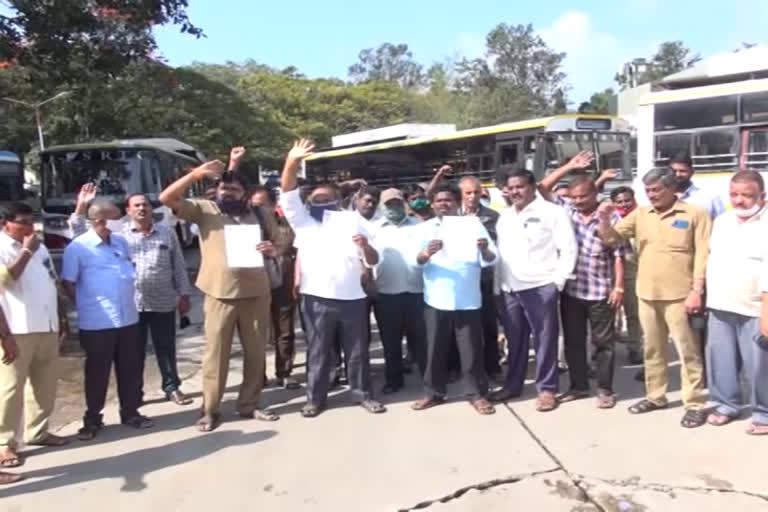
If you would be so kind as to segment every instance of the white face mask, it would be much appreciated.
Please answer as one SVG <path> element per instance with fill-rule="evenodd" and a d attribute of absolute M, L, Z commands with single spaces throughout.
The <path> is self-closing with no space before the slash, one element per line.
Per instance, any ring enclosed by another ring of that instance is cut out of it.
<path fill-rule="evenodd" d="M 756 214 L 761 208 L 761 207 L 757 202 L 752 208 L 746 209 L 734 208 L 733 210 L 736 215 L 741 218 L 748 218 Z"/>
<path fill-rule="evenodd" d="M 118 233 L 122 232 L 123 224 L 122 218 L 118 220 L 107 220 L 106 224 L 107 230 L 108 228 L 111 232 L 115 232 Z"/>

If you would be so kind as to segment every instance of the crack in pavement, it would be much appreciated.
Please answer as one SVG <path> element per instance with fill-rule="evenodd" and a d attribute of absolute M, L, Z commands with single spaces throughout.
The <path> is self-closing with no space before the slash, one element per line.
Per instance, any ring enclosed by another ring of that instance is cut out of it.
<path fill-rule="evenodd" d="M 768 502 L 768 494 L 764 494 L 750 491 L 729 488 L 706 486 L 695 486 L 673 485 L 662 484 L 650 482 L 644 484 L 639 478 L 619 479 L 612 479 L 580 474 L 575 474 L 571 477 L 584 481 L 596 481 L 617 487 L 633 488 L 639 490 L 648 490 L 662 493 L 672 495 L 677 491 L 684 491 L 700 493 L 708 493 L 715 492 L 725 494 L 737 494 L 756 498 Z"/>
<path fill-rule="evenodd" d="M 401 508 L 396 512 L 408 512 L 414 510 L 421 510 L 429 507 L 435 504 L 448 502 L 459 498 L 468 492 L 472 490 L 484 491 L 494 487 L 521 482 L 529 478 L 560 471 L 562 468 L 556 467 L 550 469 L 527 473 L 514 475 L 502 478 L 495 479 L 463 487 L 444 496 L 437 498 L 423 501 L 407 508 Z"/>

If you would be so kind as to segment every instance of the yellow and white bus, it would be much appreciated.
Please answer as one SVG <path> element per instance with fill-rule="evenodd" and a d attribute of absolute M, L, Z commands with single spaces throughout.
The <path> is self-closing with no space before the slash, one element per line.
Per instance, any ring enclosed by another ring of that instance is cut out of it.
<path fill-rule="evenodd" d="M 638 161 L 638 176 L 635 183 L 635 189 L 641 202 L 646 199 L 640 178 L 651 168 L 666 164 L 670 156 L 682 150 L 691 155 L 695 172 L 694 184 L 721 197 L 724 204 L 729 205 L 728 182 L 733 172 L 740 169 L 749 169 L 768 174 L 768 78 L 743 81 L 649 93 L 640 100 L 636 121 Z"/>
<path fill-rule="evenodd" d="M 539 178 L 582 150 L 592 150 L 596 156 L 593 171 L 597 173 L 609 168 L 622 170 L 619 180 L 631 180 L 630 157 L 630 125 L 624 120 L 615 116 L 569 114 L 456 131 L 435 135 L 367 143 L 318 151 L 306 160 L 306 176 L 309 182 L 330 181 L 337 182 L 361 178 L 381 188 L 428 182 L 433 178 L 434 169 L 444 164 L 453 165 L 455 176 L 476 175 L 490 191 L 491 205 L 496 208 L 505 207 L 498 187 L 498 168 L 509 163 L 531 171 Z"/>

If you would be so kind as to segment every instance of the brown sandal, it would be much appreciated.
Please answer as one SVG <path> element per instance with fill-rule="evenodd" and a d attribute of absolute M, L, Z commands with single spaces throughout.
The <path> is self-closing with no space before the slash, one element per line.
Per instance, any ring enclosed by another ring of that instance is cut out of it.
<path fill-rule="evenodd" d="M 564 393 L 557 397 L 557 401 L 560 403 L 566 403 L 579 400 L 585 399 L 589 397 L 590 393 L 587 391 L 582 391 L 573 389 Z"/>
<path fill-rule="evenodd" d="M 205 433 L 211 432 L 217 428 L 220 424 L 220 414 L 214 414 L 212 415 L 205 415 L 199 419 L 196 423 L 196 425 L 199 431 Z"/>
<path fill-rule="evenodd" d="M 22 466 L 24 463 L 24 459 L 17 453 L 9 448 L 6 448 L 0 455 L 0 467 L 5 468 L 13 468 Z"/>
<path fill-rule="evenodd" d="M 23 476 L 19 474 L 10 473 L 6 472 L 0 472 L 0 485 L 5 485 L 15 483 L 21 480 L 23 480 Z"/>
<path fill-rule="evenodd" d="M 745 431 L 749 435 L 757 436 L 768 435 L 768 425 L 752 422 L 747 427 Z"/>
<path fill-rule="evenodd" d="M 33 446 L 54 447 L 60 447 L 69 444 L 70 440 L 67 438 L 54 435 L 49 433 L 44 437 L 37 441 L 33 441 L 26 444 Z"/>
<path fill-rule="evenodd" d="M 536 401 L 536 410 L 539 412 L 548 412 L 553 410 L 557 408 L 558 404 L 557 398 L 554 393 L 550 392 L 542 392 L 537 395 Z"/>
<path fill-rule="evenodd" d="M 427 397 L 411 404 L 412 410 L 419 411 L 425 410 L 436 406 L 441 405 L 445 402 L 445 398 L 441 397 L 433 396 L 431 397 Z"/>
<path fill-rule="evenodd" d="M 491 415 L 496 412 L 495 408 L 487 399 L 483 398 L 480 398 L 470 401 L 470 403 L 475 410 L 482 415 Z"/>

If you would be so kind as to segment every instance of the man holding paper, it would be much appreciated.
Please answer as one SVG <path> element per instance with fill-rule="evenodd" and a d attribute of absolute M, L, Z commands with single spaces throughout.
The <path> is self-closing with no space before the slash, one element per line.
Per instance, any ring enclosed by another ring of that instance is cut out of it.
<path fill-rule="evenodd" d="M 330 367 L 333 361 L 333 345 L 337 335 L 341 337 L 346 359 L 347 377 L 354 401 L 371 413 L 383 413 L 386 409 L 371 397 L 371 385 L 368 340 L 368 312 L 366 295 L 361 284 L 362 267 L 371 268 L 379 262 L 378 252 L 368 243 L 367 233 L 357 212 L 340 212 L 340 198 L 337 189 L 331 185 L 320 185 L 311 192 L 305 205 L 301 200 L 297 186 L 297 171 L 303 159 L 310 155 L 314 147 L 308 140 L 302 140 L 294 144 L 287 156 L 281 180 L 280 206 L 296 234 L 296 245 L 301 256 L 299 268 L 300 276 L 301 309 L 304 316 L 307 338 L 307 403 L 301 411 L 304 417 L 316 417 L 325 407 L 329 387 Z"/>
<path fill-rule="evenodd" d="M 241 417 L 272 421 L 279 419 L 273 412 L 259 407 L 259 400 L 264 381 L 266 340 L 270 330 L 271 287 L 264 265 L 264 258 L 274 258 L 279 255 L 283 245 L 273 218 L 265 214 L 257 215 L 247 202 L 246 193 L 249 184 L 243 175 L 232 171 L 224 172 L 224 164 L 219 161 L 211 161 L 201 165 L 167 187 L 160 196 L 160 200 L 181 218 L 198 225 L 200 230 L 201 265 L 196 284 L 205 295 L 204 299 L 206 350 L 203 360 L 203 414 L 197 425 L 200 431 L 209 432 L 217 427 L 220 422 L 219 407 L 226 384 L 233 337 L 237 328 L 244 355 L 243 379 L 237 401 L 237 412 Z M 205 199 L 185 199 L 185 193 L 190 186 L 206 177 L 217 180 L 216 202 Z"/>
<path fill-rule="evenodd" d="M 488 381 L 483 362 L 482 300 L 480 282 L 482 268 L 493 265 L 497 258 L 496 248 L 488 233 L 476 216 L 458 216 L 460 193 L 453 185 L 441 184 L 434 189 L 432 203 L 437 217 L 420 225 L 422 249 L 416 259 L 423 269 L 426 332 L 427 336 L 427 363 L 424 377 L 425 397 L 411 406 L 415 410 L 424 410 L 445 402 L 447 379 L 447 358 L 454 339 L 459 349 L 461 365 L 471 390 L 470 404 L 482 415 L 494 414 L 495 409 L 487 399 Z"/>

